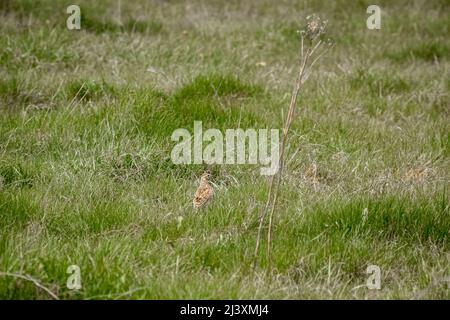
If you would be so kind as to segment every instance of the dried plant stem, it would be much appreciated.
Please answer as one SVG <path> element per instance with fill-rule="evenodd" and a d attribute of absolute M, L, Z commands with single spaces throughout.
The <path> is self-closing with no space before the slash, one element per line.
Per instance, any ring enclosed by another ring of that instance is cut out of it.
<path fill-rule="evenodd" d="M 278 164 L 279 165 L 279 169 L 277 173 L 271 176 L 269 186 L 268 197 L 264 209 L 259 218 L 259 224 L 257 237 L 254 255 L 256 260 L 260 245 L 263 226 L 269 208 L 271 208 L 269 224 L 269 228 L 268 239 L 272 239 L 271 230 L 273 218 L 273 213 L 278 193 L 278 187 L 281 181 L 281 177 L 285 148 L 289 129 L 292 122 L 296 103 L 302 82 L 302 79 L 305 71 L 306 63 L 311 52 L 310 48 L 307 50 L 306 55 L 303 55 L 303 39 L 302 39 L 300 64 L 300 68 L 292 94 L 288 113 L 283 130 L 283 135 Z M 278 179 L 275 187 L 276 191 L 274 194 L 274 183 L 276 176 Z M 268 249 L 268 253 L 270 253 L 270 249 Z"/>
<path fill-rule="evenodd" d="M 284 124 L 283 131 L 282 142 L 280 148 L 280 152 L 277 173 L 272 176 L 270 180 L 267 200 L 264 208 L 259 218 L 259 223 L 254 255 L 254 266 L 255 266 L 261 242 L 261 236 L 263 227 L 267 214 L 270 208 L 267 237 L 267 258 L 270 265 L 271 257 L 272 234 L 275 208 L 278 198 L 278 194 L 282 179 L 282 173 L 284 165 L 285 151 L 287 143 L 289 130 L 293 120 L 297 102 L 297 99 L 302 86 L 308 77 L 306 71 L 311 69 L 311 68 L 323 54 L 326 50 L 320 53 L 312 62 L 308 64 L 310 59 L 319 48 L 323 42 L 319 39 L 313 47 L 310 41 L 305 53 L 304 50 L 304 40 L 302 35 L 301 39 L 300 56 L 300 63 L 296 81 L 292 93 L 287 116 Z"/>
<path fill-rule="evenodd" d="M 24 275 L 16 273 L 2 272 L 0 272 L 0 276 L 8 276 L 25 280 L 30 281 L 37 287 L 40 288 L 49 294 L 53 299 L 58 300 L 59 300 L 58 296 L 49 289 L 43 285 L 36 279 L 28 275 Z"/>
<path fill-rule="evenodd" d="M 256 260 L 260 245 L 261 234 L 264 220 L 266 216 L 272 197 L 272 192 L 275 175 L 272 175 L 270 180 L 269 187 L 268 197 L 263 211 L 260 216 L 259 221 L 258 231 L 255 249 L 254 254 L 254 263 L 256 263 Z"/>
<path fill-rule="evenodd" d="M 278 197 L 279 185 L 280 187 L 282 176 L 282 172 L 284 164 L 284 160 L 285 148 L 287 143 L 288 137 L 288 133 L 294 116 L 297 100 L 301 87 L 306 65 L 310 56 L 311 56 L 312 52 L 309 48 L 304 56 L 301 56 L 301 60 L 303 60 L 300 65 L 298 76 L 293 90 L 289 107 L 289 111 L 286 119 L 285 124 L 283 131 L 283 135 L 282 142 L 280 149 L 279 165 L 279 169 L 277 173 L 277 177 L 278 177 L 272 204 L 271 205 L 271 209 L 269 217 L 269 221 L 267 252 L 268 259 L 270 259 L 271 247 L 272 234 L 273 218 L 276 204 Z"/>

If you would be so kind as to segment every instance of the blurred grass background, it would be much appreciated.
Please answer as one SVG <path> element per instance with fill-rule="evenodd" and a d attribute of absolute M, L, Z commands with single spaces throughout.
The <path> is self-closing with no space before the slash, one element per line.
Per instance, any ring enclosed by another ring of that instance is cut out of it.
<path fill-rule="evenodd" d="M 81 9 L 81 31 L 66 30 L 67 9 L 71 1 L 2 0 L 0 10 L 0 271 L 31 275 L 62 298 L 280 298 L 289 299 L 332 298 L 389 299 L 450 298 L 449 241 L 450 220 L 448 196 L 450 143 L 449 1 L 377 1 L 382 10 L 382 30 L 367 30 L 366 25 L 368 1 L 158 1 L 76 1 Z M 337 43 L 316 67 L 301 95 L 288 147 L 288 163 L 274 233 L 273 268 L 268 271 L 264 255 L 255 272 L 251 268 L 258 215 L 266 197 L 267 181 L 255 165 L 214 167 L 214 181 L 218 188 L 214 201 L 205 212 L 193 213 L 191 200 L 204 166 L 175 166 L 170 160 L 172 130 L 182 127 L 192 130 L 194 119 L 203 121 L 203 128 L 281 128 L 295 76 L 299 44 L 298 33 L 307 16 L 314 13 L 329 21 L 329 35 Z M 48 294 L 28 281 L 0 275 L 0 298 L 49 298 Z M 80 265 L 83 289 L 75 292 L 66 288 L 66 268 L 72 264 Z M 382 270 L 382 290 L 367 290 L 365 268 L 374 263 Z M 310 176 L 311 166 L 317 166 L 317 175 Z"/>

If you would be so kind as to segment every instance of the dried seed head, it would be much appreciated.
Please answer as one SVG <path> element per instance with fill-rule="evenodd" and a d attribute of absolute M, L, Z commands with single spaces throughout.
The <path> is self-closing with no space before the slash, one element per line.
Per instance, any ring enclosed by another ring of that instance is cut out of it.
<path fill-rule="evenodd" d="M 306 17 L 307 21 L 306 27 L 304 33 L 311 41 L 323 35 L 326 31 L 327 21 L 323 21 L 317 16 L 314 15 Z"/>
<path fill-rule="evenodd" d="M 309 22 L 308 21 L 307 27 L 307 31 L 308 29 L 309 34 L 316 34 L 318 33 L 320 29 L 320 25 L 318 20 L 313 20 Z"/>

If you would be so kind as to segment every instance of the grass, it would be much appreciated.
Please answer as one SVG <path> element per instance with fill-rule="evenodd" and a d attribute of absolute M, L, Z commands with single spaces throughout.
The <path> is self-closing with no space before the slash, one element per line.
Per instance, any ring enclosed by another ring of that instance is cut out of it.
<path fill-rule="evenodd" d="M 450 140 L 449 113 L 448 8 L 446 1 L 382 3 L 382 30 L 372 31 L 365 29 L 367 1 L 359 1 L 352 11 L 345 0 L 327 6 L 319 1 L 281 2 L 195 1 L 188 5 L 182 2 L 137 1 L 118 8 L 118 1 L 79 1 L 83 18 L 81 31 L 70 31 L 65 28 L 66 1 L 1 1 L 0 55 L 0 299 L 51 299 L 50 294 L 29 280 L 10 275 L 30 276 L 62 299 L 131 298 L 157 298 L 403 299 L 449 299 L 450 253 L 449 170 Z M 251 269 L 259 216 L 267 195 L 267 178 L 260 176 L 258 165 L 212 167 L 217 196 L 205 212 L 193 213 L 191 202 L 203 165 L 174 165 L 170 159 L 172 130 L 182 127 L 192 131 L 194 120 L 203 120 L 203 128 L 282 128 L 295 74 L 298 45 L 296 32 L 312 12 L 328 19 L 335 46 L 316 67 L 299 98 L 300 108 L 290 130 L 283 181 L 274 225 L 271 269 L 263 252 L 256 270 Z M 82 289 L 76 291 L 66 288 L 67 268 L 74 263 L 81 267 Z M 381 290 L 366 289 L 366 268 L 373 263 L 381 268 Z M 309 175 L 312 164 L 317 166 L 317 176 Z"/>

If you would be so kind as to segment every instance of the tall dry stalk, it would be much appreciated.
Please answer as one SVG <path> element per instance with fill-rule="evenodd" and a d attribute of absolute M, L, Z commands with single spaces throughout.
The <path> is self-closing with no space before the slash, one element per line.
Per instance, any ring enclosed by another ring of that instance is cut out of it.
<path fill-rule="evenodd" d="M 307 79 L 313 66 L 328 49 L 329 42 L 322 40 L 326 30 L 327 21 L 322 21 L 319 17 L 313 16 L 308 16 L 306 28 L 300 32 L 300 49 L 299 68 L 297 78 L 292 93 L 287 116 L 284 124 L 278 164 L 278 169 L 277 173 L 271 176 L 269 184 L 269 190 L 267 200 L 264 208 L 259 218 L 259 224 L 254 255 L 254 259 L 255 265 L 258 254 L 261 240 L 262 229 L 267 215 L 270 208 L 267 237 L 267 256 L 270 263 L 273 223 L 274 214 L 277 201 L 279 188 L 282 180 L 282 172 L 284 164 L 286 143 L 287 144 L 289 130 L 293 120 L 298 96 L 302 86 Z"/>

